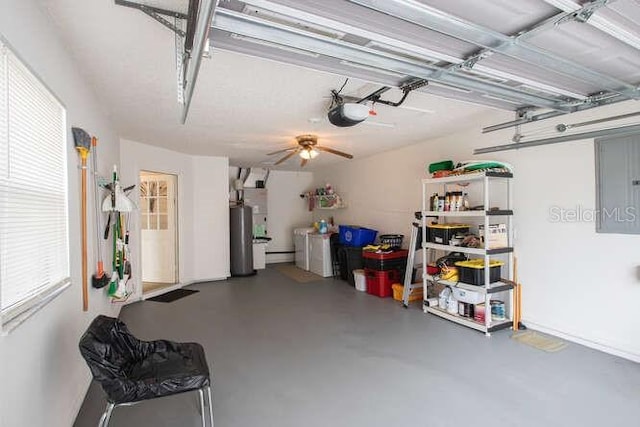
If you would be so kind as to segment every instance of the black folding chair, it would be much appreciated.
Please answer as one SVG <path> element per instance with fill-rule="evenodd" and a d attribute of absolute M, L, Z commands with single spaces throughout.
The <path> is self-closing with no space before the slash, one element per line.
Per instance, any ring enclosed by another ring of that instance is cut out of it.
<path fill-rule="evenodd" d="M 95 318 L 80 340 L 79 348 L 92 373 L 94 379 L 100 384 L 107 395 L 108 403 L 99 423 L 99 427 L 107 427 L 113 410 L 117 406 L 134 404 L 145 400 L 197 390 L 199 392 L 202 423 L 206 427 L 205 412 L 205 392 L 211 427 L 213 427 L 213 408 L 211 390 L 211 381 L 208 366 L 202 346 L 196 343 L 178 343 L 166 340 L 142 341 L 132 335 L 124 323 L 117 319 L 101 315 Z"/>

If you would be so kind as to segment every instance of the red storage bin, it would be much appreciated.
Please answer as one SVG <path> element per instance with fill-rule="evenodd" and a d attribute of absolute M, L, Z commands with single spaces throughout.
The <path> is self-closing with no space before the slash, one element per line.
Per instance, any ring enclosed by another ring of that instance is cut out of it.
<path fill-rule="evenodd" d="M 398 270 L 405 270 L 407 262 L 408 250 L 397 250 L 397 251 L 386 253 L 380 253 L 368 251 L 363 251 L 364 267 L 378 271 L 395 269 Z"/>
<path fill-rule="evenodd" d="M 400 272 L 397 270 L 386 270 L 382 271 L 365 268 L 365 274 L 367 289 L 367 293 L 381 297 L 389 297 L 393 295 L 392 285 L 395 283 L 400 283 Z"/>

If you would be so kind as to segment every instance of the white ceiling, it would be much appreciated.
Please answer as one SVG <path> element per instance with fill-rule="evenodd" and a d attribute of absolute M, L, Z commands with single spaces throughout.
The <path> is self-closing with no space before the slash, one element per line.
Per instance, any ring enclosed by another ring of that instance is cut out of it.
<path fill-rule="evenodd" d="M 496 120 L 511 120 L 512 114 L 487 107 L 443 98 L 426 92 L 442 93 L 443 89 L 434 84 L 412 93 L 400 108 L 377 105 L 378 115 L 355 127 L 338 129 L 326 121 L 330 90 L 339 88 L 345 80 L 344 76 L 218 49 L 214 45 L 274 58 L 284 54 L 282 50 L 252 45 L 217 30 L 213 33 L 214 50 L 211 58 L 203 60 L 186 125 L 180 124 L 180 106 L 177 102 L 175 39 L 173 32 L 139 11 L 115 5 L 113 1 L 41 0 L 82 71 L 122 137 L 191 154 L 228 156 L 232 165 L 268 167 L 278 156 L 268 157 L 266 153 L 295 145 L 294 136 L 303 133 L 317 133 L 320 145 L 352 153 L 357 158 L 434 138 L 472 124 L 477 126 L 494 124 Z M 640 76 L 638 51 L 605 34 L 583 24 L 571 22 L 530 37 L 531 43 L 576 61 L 590 62 L 593 68 L 633 82 Z M 507 35 L 558 12 L 551 4 L 558 3 L 570 8 L 574 3 L 568 0 L 524 0 L 515 4 L 507 0 L 483 1 L 458 1 L 430 0 L 428 4 Z M 390 18 L 346 1 L 328 0 L 335 8 L 311 1 L 277 0 L 332 19 L 345 13 L 353 23 L 376 25 L 368 29 L 410 41 L 419 39 L 430 48 L 450 53 L 459 59 L 474 53 L 474 47 L 433 32 L 424 32 L 411 23 L 393 27 Z M 527 78 L 537 78 L 544 84 L 555 83 L 582 95 L 589 95 L 594 88 L 535 67 L 495 54 L 481 62 L 482 66 L 516 73 Z M 363 81 L 351 77 L 342 94 L 364 97 L 381 86 L 384 77 L 355 72 L 350 75 L 367 78 Z M 146 0 L 138 2 L 185 13 L 189 0 Z M 324 153 L 306 167 L 316 167 L 335 162 L 349 162 L 339 157 Z M 626 0 L 618 2 L 617 19 L 639 11 Z M 514 107 L 481 94 L 471 94 L 489 104 Z M 526 82 L 510 79 L 505 84 L 530 92 Z M 222 1 L 220 5 L 236 10 L 243 8 L 237 0 Z M 383 99 L 399 100 L 401 92 L 395 89 L 384 94 Z M 276 168 L 297 169 L 300 163 L 292 159 Z M 296 59 L 288 62 L 300 63 L 301 55 L 292 54 Z M 605 17 L 614 13 L 612 9 L 603 11 Z"/>

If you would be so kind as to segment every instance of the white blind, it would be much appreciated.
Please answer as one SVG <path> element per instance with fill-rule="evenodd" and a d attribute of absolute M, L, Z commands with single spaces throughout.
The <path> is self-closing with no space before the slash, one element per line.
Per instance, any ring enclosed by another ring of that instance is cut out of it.
<path fill-rule="evenodd" d="M 68 237 L 65 109 L 49 91 L 11 51 L 0 42 L 1 61 L 0 72 L 0 191 L 0 296 L 3 324 L 38 302 L 41 296 L 69 280 L 69 252 Z"/>

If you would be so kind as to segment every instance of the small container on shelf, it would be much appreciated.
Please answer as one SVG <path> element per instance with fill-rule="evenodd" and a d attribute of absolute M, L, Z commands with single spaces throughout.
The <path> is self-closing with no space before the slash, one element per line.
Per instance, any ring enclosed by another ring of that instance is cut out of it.
<path fill-rule="evenodd" d="M 474 307 L 474 315 L 473 317 L 475 321 L 481 323 L 485 323 L 485 305 L 486 304 L 482 303 L 480 304 L 476 304 Z"/>

